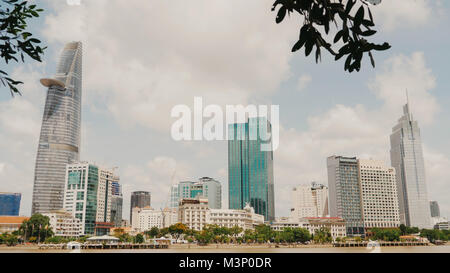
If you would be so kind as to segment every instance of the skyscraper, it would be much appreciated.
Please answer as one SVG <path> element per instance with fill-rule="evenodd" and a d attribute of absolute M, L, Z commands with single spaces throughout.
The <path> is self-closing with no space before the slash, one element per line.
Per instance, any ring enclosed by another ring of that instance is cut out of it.
<path fill-rule="evenodd" d="M 327 160 L 329 195 L 330 216 L 343 218 L 346 222 L 347 234 L 351 236 L 364 234 L 364 228 L 361 204 L 361 195 L 359 183 L 358 165 L 358 161 L 356 157 L 331 156 Z"/>
<path fill-rule="evenodd" d="M 425 177 L 425 170 L 420 131 L 418 126 L 418 122 L 414 120 L 410 112 L 409 102 L 403 108 L 404 115 L 399 120 L 397 125 L 393 127 L 390 139 L 391 147 L 390 154 L 392 166 L 396 169 L 397 177 L 397 188 L 399 197 L 400 219 L 402 223 L 408 226 L 423 228 L 431 228 L 431 223 L 430 210 Z"/>
<path fill-rule="evenodd" d="M 394 228 L 400 225 L 398 197 L 396 183 L 396 173 L 394 168 L 385 166 L 384 162 L 380 160 L 369 160 L 359 159 L 358 162 L 360 188 L 361 192 L 361 199 L 364 225 L 366 229 L 375 228 Z"/>
<path fill-rule="evenodd" d="M 111 222 L 113 222 L 115 226 L 116 227 L 120 227 L 122 222 L 122 218 L 123 200 L 122 190 L 120 185 L 118 182 L 114 181 L 111 185 L 112 186 L 111 207 Z"/>
<path fill-rule="evenodd" d="M 41 83 L 48 88 L 41 129 L 37 155 L 36 160 L 32 204 L 32 214 L 46 212 L 63 208 L 64 189 L 66 165 L 70 163 L 77 162 L 79 158 L 81 115 L 82 75 L 82 46 L 81 42 L 72 42 L 65 46 L 58 64 L 57 71 L 54 79 L 41 79 Z"/>
<path fill-rule="evenodd" d="M 291 209 L 291 219 L 297 223 L 301 218 L 310 217 L 327 217 L 328 213 L 328 187 L 323 185 L 312 182 L 311 185 L 300 185 L 292 189 L 292 201 L 293 205 Z"/>
<path fill-rule="evenodd" d="M 144 191 L 134 191 L 136 192 L 132 192 L 131 196 L 130 211 L 130 226 L 132 223 L 132 210 L 137 207 L 140 208 L 150 207 L 151 205 L 151 196 L 150 192 Z"/>
<path fill-rule="evenodd" d="M 16 193 L 0 192 L 0 216 L 17 216 L 19 215 L 20 207 L 21 195 L 20 193 Z"/>
<path fill-rule="evenodd" d="M 228 168 L 229 190 L 229 209 L 243 209 L 248 202 L 255 210 L 255 213 L 264 215 L 266 221 L 272 221 L 275 219 L 274 198 L 273 152 L 261 150 L 261 144 L 272 145 L 271 130 L 271 125 L 266 117 L 249 118 L 247 123 L 237 123 L 228 125 Z"/>
<path fill-rule="evenodd" d="M 180 200 L 184 198 L 195 198 L 199 196 L 203 197 L 208 199 L 208 204 L 209 208 L 216 209 L 220 209 L 222 206 L 222 202 L 221 198 L 222 194 L 222 188 L 220 182 L 212 178 L 208 177 L 201 177 L 197 182 L 191 181 L 183 181 L 171 187 L 171 204 L 172 208 L 177 208 Z"/>
<path fill-rule="evenodd" d="M 430 201 L 430 205 L 431 217 L 440 217 L 440 210 L 439 205 L 437 201 Z"/>

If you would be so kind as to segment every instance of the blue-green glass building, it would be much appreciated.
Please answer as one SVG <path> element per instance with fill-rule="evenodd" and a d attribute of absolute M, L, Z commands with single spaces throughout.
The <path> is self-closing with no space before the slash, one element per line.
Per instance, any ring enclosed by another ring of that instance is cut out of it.
<path fill-rule="evenodd" d="M 229 191 L 229 209 L 243 209 L 248 202 L 254 208 L 256 213 L 264 216 L 266 221 L 273 221 L 275 217 L 274 200 L 273 152 L 261 148 L 261 144 L 272 145 L 271 132 L 271 125 L 266 117 L 257 117 L 253 118 L 249 118 L 247 123 L 236 123 L 228 125 L 228 169 Z"/>
<path fill-rule="evenodd" d="M 20 193 L 16 193 L 0 192 L 0 216 L 18 216 L 19 214 L 21 198 L 21 194 Z"/>

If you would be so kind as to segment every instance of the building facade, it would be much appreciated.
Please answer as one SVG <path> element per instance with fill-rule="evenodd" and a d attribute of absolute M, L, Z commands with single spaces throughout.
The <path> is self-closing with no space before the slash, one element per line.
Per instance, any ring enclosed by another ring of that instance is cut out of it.
<path fill-rule="evenodd" d="M 185 224 L 187 228 L 199 231 L 203 229 L 205 225 L 210 224 L 210 216 L 208 202 L 207 198 L 200 198 L 198 197 L 194 199 L 192 198 L 184 198 L 179 202 L 178 213 L 178 222 Z"/>
<path fill-rule="evenodd" d="M 283 217 L 279 218 L 271 224 L 271 228 L 276 231 L 282 231 L 286 228 L 303 228 L 308 230 L 311 235 L 313 235 L 322 228 L 325 228 L 329 230 L 334 241 L 337 238 L 342 238 L 347 236 L 347 227 L 346 222 L 344 219 L 337 217 L 306 217 L 294 220 L 290 217 Z"/>
<path fill-rule="evenodd" d="M 203 197 L 208 199 L 208 204 L 211 209 L 220 209 L 222 206 L 222 188 L 220 182 L 212 178 L 208 177 L 201 177 L 197 182 L 191 181 L 182 181 L 177 184 L 171 187 L 170 202 L 172 208 L 177 208 L 180 200 L 184 198 L 192 198 Z"/>
<path fill-rule="evenodd" d="M 359 181 L 358 161 L 356 157 L 331 156 L 327 160 L 329 195 L 329 199 L 330 217 L 336 217 L 343 218 L 346 223 L 347 229 L 346 233 L 350 236 L 365 235 L 361 203 L 361 195 Z"/>
<path fill-rule="evenodd" d="M 43 117 L 36 160 L 32 202 L 32 214 L 46 212 L 61 209 L 63 205 L 66 164 L 78 162 L 79 158 L 81 123 L 82 70 L 82 46 L 81 42 L 71 42 L 65 46 L 59 61 L 56 74 L 54 79 L 41 79 L 41 83 L 48 88 Z"/>
<path fill-rule="evenodd" d="M 136 192 L 132 192 L 131 196 L 130 205 L 130 225 L 132 225 L 132 212 L 133 208 L 140 208 L 151 207 L 151 193 L 146 191 L 134 191 Z"/>
<path fill-rule="evenodd" d="M 243 230 L 254 229 L 255 226 L 262 224 L 264 224 L 264 216 L 255 213 L 254 209 L 248 204 L 242 210 L 224 209 L 212 209 L 209 211 L 210 215 L 209 217 L 210 221 L 209 223 L 213 225 L 217 225 L 223 227 L 231 228 L 235 226 L 241 227 Z"/>
<path fill-rule="evenodd" d="M 67 237 L 77 237 L 82 235 L 82 225 L 81 221 L 77 218 L 75 218 L 73 214 L 62 209 L 60 210 L 54 211 L 46 213 L 43 213 L 43 215 L 49 217 L 50 223 L 51 228 L 54 233 L 54 236 Z"/>
<path fill-rule="evenodd" d="M 117 182 L 112 182 L 111 184 L 112 188 L 111 203 L 111 222 L 113 222 L 115 227 L 121 227 L 122 223 L 123 198 L 121 185 Z"/>
<path fill-rule="evenodd" d="M 394 168 L 385 166 L 384 162 L 379 160 L 367 160 L 359 159 L 358 163 L 361 197 L 363 216 L 364 226 L 366 230 L 370 228 L 394 228 L 400 226 L 398 198 L 396 182 L 396 173 Z"/>
<path fill-rule="evenodd" d="M 29 217 L 17 216 L 0 216 L 0 234 L 5 233 L 11 233 L 18 230 L 24 221 L 29 220 Z"/>
<path fill-rule="evenodd" d="M 298 221 L 300 218 L 309 217 L 324 217 L 328 216 L 328 187 L 314 182 L 310 185 L 301 185 L 294 187 L 291 193 L 293 206 L 291 209 L 291 217 L 294 221 Z"/>
<path fill-rule="evenodd" d="M 228 160 L 229 206 L 230 209 L 243 209 L 248 202 L 254 208 L 256 213 L 264 216 L 266 221 L 273 221 L 275 218 L 274 193 L 273 154 L 273 150 L 267 151 L 261 148 L 265 145 L 273 146 L 271 136 L 272 131 L 270 122 L 264 117 L 256 117 L 254 118 L 249 118 L 247 123 L 237 123 L 228 125 Z"/>
<path fill-rule="evenodd" d="M 439 205 L 437 201 L 430 201 L 430 209 L 431 217 L 440 217 L 440 210 Z"/>
<path fill-rule="evenodd" d="M 409 108 L 409 102 L 403 108 L 404 115 L 399 120 L 396 126 L 393 127 L 390 139 L 391 147 L 390 154 L 392 166 L 396 169 L 397 177 L 397 189 L 399 197 L 400 219 L 402 223 L 408 226 L 423 228 L 431 228 L 431 216 L 425 174 L 425 168 L 422 147 L 420 130 L 417 122 L 413 118 Z"/>
<path fill-rule="evenodd" d="M 98 193 L 99 173 L 99 168 L 92 164 L 85 162 L 80 163 L 68 164 L 66 168 L 66 181 L 64 199 L 64 209 L 74 215 L 81 223 L 81 233 L 84 235 L 95 235 L 95 228 L 97 220 L 97 202 L 99 197 Z"/>
<path fill-rule="evenodd" d="M 160 229 L 164 227 L 164 213 L 160 210 L 155 210 L 150 207 L 141 208 L 135 207 L 132 211 L 132 230 L 136 232 L 143 232 L 149 230 L 153 227 Z"/>
<path fill-rule="evenodd" d="M 20 193 L 16 193 L 0 192 L 0 216 L 18 216 L 20 211 L 21 194 Z"/>

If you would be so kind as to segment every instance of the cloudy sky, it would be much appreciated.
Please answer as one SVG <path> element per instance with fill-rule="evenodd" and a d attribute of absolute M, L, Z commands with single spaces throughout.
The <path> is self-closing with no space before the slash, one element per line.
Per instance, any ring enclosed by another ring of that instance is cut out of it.
<path fill-rule="evenodd" d="M 49 0 L 38 3 L 46 10 L 42 17 L 33 21 L 31 27 L 34 33 L 48 45 L 43 62 L 8 66 L 5 70 L 26 83 L 22 86 L 23 96 L 12 98 L 6 88 L 0 88 L 0 191 L 22 192 L 21 215 L 30 214 L 34 167 L 46 89 L 39 84 L 39 78 L 52 76 L 60 53 L 65 43 L 76 40 L 83 41 L 83 98 L 81 159 L 109 167 L 118 167 L 124 192 L 124 218 L 128 218 L 130 192 L 136 190 L 152 191 L 152 206 L 158 208 L 165 205 L 171 183 L 180 180 L 192 180 L 202 176 L 211 176 L 223 183 L 223 205 L 227 208 L 227 145 L 225 141 L 208 141 L 177 142 L 171 139 L 170 128 L 175 119 L 170 116 L 171 107 L 180 104 L 193 105 L 194 96 L 202 96 L 204 104 L 275 104 L 280 106 L 280 145 L 274 156 L 276 216 L 288 216 L 290 206 L 290 190 L 293 186 L 317 181 L 327 184 L 326 157 L 334 154 L 384 160 L 389 165 L 389 133 L 402 113 L 402 105 L 406 102 L 405 89 L 409 90 L 412 112 L 421 127 L 429 197 L 439 202 L 442 216 L 450 216 L 450 102 L 448 73 L 450 38 L 448 29 L 450 8 L 448 1 L 407 0 L 385 1 L 373 9 L 378 32 L 376 42 L 388 41 L 393 47 L 388 51 L 375 53 L 377 67 L 373 70 L 365 59 L 361 72 L 349 74 L 343 70 L 343 62 L 335 62 L 327 55 L 322 55 L 322 63 L 317 65 L 312 58 L 307 60 L 302 53 L 291 53 L 290 49 L 295 41 L 301 19 L 295 15 L 278 25 L 274 23 L 275 13 L 270 11 L 273 0 L 217 0 L 167 1 L 81 0 L 81 6 L 71 6 L 64 1 Z"/>

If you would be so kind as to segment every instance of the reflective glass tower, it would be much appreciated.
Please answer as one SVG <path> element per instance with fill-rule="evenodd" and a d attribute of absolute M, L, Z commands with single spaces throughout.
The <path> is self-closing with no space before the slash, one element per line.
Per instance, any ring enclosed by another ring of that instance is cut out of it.
<path fill-rule="evenodd" d="M 58 65 L 56 74 L 53 79 L 41 79 L 41 83 L 48 88 L 44 111 L 37 155 L 35 169 L 32 208 L 32 214 L 46 212 L 53 210 L 61 209 L 63 205 L 65 175 L 66 165 L 75 162 L 79 160 L 81 116 L 82 74 L 82 44 L 79 42 L 72 42 L 67 44 L 64 48 Z"/>
<path fill-rule="evenodd" d="M 410 112 L 408 102 L 403 108 L 404 114 L 399 120 L 397 125 L 392 129 L 392 133 L 390 137 L 391 149 L 390 153 L 392 166 L 396 169 L 397 175 L 397 184 L 399 199 L 400 217 L 401 223 L 410 226 L 422 228 L 431 228 L 430 210 L 425 177 L 425 171 L 421 140 L 420 130 L 418 126 L 418 122 L 414 120 Z"/>
<path fill-rule="evenodd" d="M 229 191 L 229 209 L 243 209 L 248 202 L 254 209 L 256 213 L 264 216 L 266 221 L 272 221 L 275 219 L 274 198 L 273 152 L 274 151 L 263 151 L 260 144 L 272 144 L 271 135 L 271 123 L 264 117 L 258 117 L 254 118 L 249 118 L 247 123 L 241 123 L 229 124 L 228 137 L 228 169 Z"/>
<path fill-rule="evenodd" d="M 0 192 L 0 216 L 17 216 L 19 215 L 20 207 L 21 195 L 20 193 L 16 193 Z"/>

